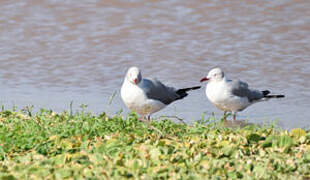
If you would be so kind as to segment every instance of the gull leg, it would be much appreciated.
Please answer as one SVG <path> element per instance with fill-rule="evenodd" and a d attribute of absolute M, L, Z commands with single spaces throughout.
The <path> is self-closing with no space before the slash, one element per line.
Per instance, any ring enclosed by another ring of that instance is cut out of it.
<path fill-rule="evenodd" d="M 143 116 L 141 113 L 141 117 L 139 119 L 140 121 L 145 122 L 146 122 L 144 113 Z"/>
<path fill-rule="evenodd" d="M 233 120 L 235 123 L 236 119 L 236 112 L 233 112 Z"/>
<path fill-rule="evenodd" d="M 227 121 L 227 118 L 226 120 L 227 116 L 226 115 L 227 111 L 224 111 L 223 116 L 224 121 Z"/>
<path fill-rule="evenodd" d="M 148 114 L 148 121 L 152 120 L 151 119 L 151 117 L 150 119 L 151 114 Z"/>

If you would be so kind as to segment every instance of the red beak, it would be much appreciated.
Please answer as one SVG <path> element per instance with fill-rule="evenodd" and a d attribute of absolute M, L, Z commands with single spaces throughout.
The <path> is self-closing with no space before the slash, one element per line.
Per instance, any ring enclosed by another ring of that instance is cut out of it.
<path fill-rule="evenodd" d="M 206 81 L 210 80 L 209 79 L 205 77 L 201 79 L 200 82 Z"/>
<path fill-rule="evenodd" d="M 137 78 L 135 78 L 134 81 L 135 84 L 137 84 Z"/>

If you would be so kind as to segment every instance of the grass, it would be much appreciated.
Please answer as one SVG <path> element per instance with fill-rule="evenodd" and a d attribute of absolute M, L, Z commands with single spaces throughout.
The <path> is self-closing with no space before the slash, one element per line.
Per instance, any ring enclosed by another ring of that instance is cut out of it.
<path fill-rule="evenodd" d="M 241 128 L 226 128 L 220 123 L 210 122 L 210 119 L 201 120 L 190 126 L 180 123 L 175 123 L 169 120 L 153 121 L 149 124 L 138 121 L 136 114 L 130 114 L 125 118 L 120 115 L 109 117 L 104 113 L 97 115 L 83 111 L 75 113 L 68 112 L 58 113 L 42 109 L 39 113 L 33 114 L 29 108 L 26 112 L 17 112 L 4 110 L 0 112 L 0 179 L 129 179 L 234 179 L 238 178 L 249 179 L 310 179 L 310 130 L 294 129 L 290 131 L 278 129 L 274 127 L 260 127 L 253 125 Z"/>

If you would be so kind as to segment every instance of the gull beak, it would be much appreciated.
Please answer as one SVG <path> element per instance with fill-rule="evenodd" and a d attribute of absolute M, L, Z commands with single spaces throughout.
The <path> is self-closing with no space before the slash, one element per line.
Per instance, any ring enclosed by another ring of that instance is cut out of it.
<path fill-rule="evenodd" d="M 136 78 L 133 80 L 136 85 L 138 81 L 137 82 L 137 78 Z"/>
<path fill-rule="evenodd" d="M 206 81 L 210 80 L 206 77 L 205 77 L 201 79 L 200 82 Z"/>

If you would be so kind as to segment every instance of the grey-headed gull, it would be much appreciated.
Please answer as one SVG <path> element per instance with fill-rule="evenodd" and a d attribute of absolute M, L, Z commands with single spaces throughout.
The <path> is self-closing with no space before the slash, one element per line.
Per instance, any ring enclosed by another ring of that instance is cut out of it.
<path fill-rule="evenodd" d="M 177 100 L 182 99 L 188 95 L 187 91 L 193 90 L 201 88 L 201 86 L 197 86 L 188 88 L 180 89 L 176 89 L 172 87 L 169 87 L 163 84 L 159 81 L 155 79 L 150 80 L 142 78 L 141 71 L 136 67 L 130 67 L 128 70 L 121 88 L 121 97 L 126 106 L 131 110 L 135 111 L 141 115 L 142 115 L 143 120 L 145 115 L 147 115 L 150 121 L 150 115 L 162 109 L 171 103 Z"/>
<path fill-rule="evenodd" d="M 206 95 L 210 102 L 218 108 L 224 112 L 224 119 L 226 116 L 226 112 L 232 112 L 233 116 L 233 120 L 236 120 L 236 113 L 243 110 L 249 106 L 256 102 L 267 100 L 271 98 L 282 98 L 286 96 L 282 95 L 269 95 L 270 91 L 267 90 L 261 91 L 249 88 L 248 84 L 239 80 L 230 80 L 226 79 L 223 71 L 219 68 L 215 68 L 210 70 L 207 76 L 201 79 L 200 82 L 207 81 L 206 90 Z"/>

